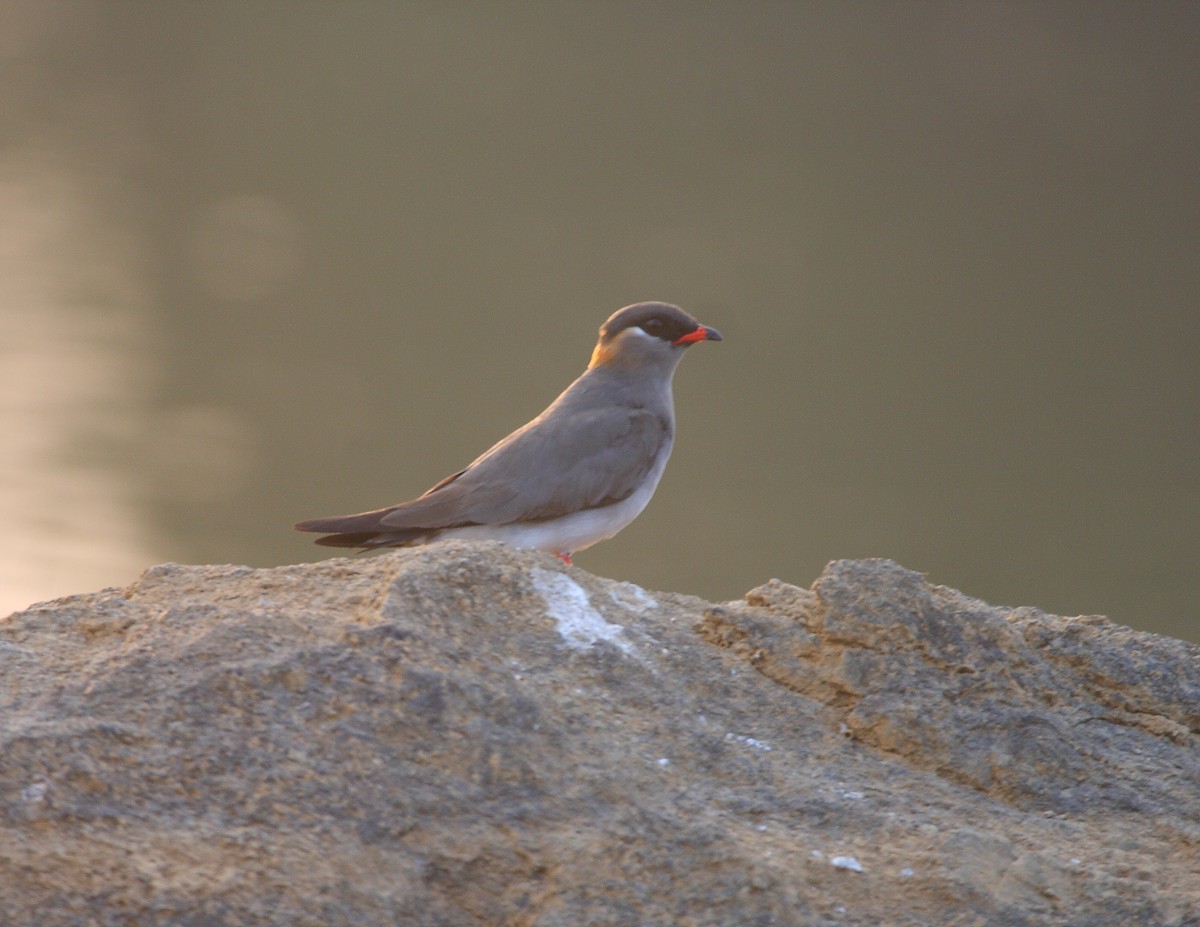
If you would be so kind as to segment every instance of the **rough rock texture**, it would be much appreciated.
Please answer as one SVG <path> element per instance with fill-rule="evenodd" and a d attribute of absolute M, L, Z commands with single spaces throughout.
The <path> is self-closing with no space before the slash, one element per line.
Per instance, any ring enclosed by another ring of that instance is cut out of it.
<path fill-rule="evenodd" d="M 808 591 L 775 580 L 723 606 L 597 578 L 545 556 L 491 545 L 446 544 L 369 559 L 270 569 L 156 566 L 130 587 L 47 603 L 0 622 L 0 923 L 7 925 L 637 925 L 1200 925 L 1200 648 L 1090 619 L 990 607 L 886 561 L 834 562 Z"/>

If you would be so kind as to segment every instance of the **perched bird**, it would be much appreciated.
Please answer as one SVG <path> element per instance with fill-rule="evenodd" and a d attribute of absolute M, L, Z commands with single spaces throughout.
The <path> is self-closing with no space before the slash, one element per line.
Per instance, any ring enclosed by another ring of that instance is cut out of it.
<path fill-rule="evenodd" d="M 367 549 L 421 545 L 440 539 L 486 539 L 554 553 L 570 564 L 572 554 L 615 535 L 644 510 L 659 482 L 673 447 L 675 422 L 671 382 L 686 347 L 699 341 L 721 341 L 721 335 L 674 305 L 646 301 L 617 310 L 603 325 L 586 371 L 537 417 L 505 438 L 460 471 L 444 479 L 416 499 L 370 512 L 299 522 L 296 530 L 328 534 L 315 542 L 319 545 Z"/>

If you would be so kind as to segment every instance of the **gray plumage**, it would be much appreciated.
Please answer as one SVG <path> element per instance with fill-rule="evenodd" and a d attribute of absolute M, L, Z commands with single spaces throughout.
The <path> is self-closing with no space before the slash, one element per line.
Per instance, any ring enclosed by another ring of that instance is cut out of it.
<path fill-rule="evenodd" d="M 699 340 L 721 340 L 719 335 L 676 307 L 661 303 L 643 303 L 620 310 L 605 323 L 588 369 L 532 421 L 507 436 L 459 472 L 443 480 L 416 499 L 372 512 L 300 522 L 296 529 L 331 534 L 316 543 L 329 546 L 370 548 L 424 543 L 441 536 L 493 537 L 543 549 L 556 548 L 560 540 L 580 541 L 578 530 L 556 537 L 555 524 L 583 512 L 594 512 L 598 526 L 571 549 L 553 549 L 563 557 L 617 531 L 641 510 L 652 493 L 674 442 L 674 416 L 670 379 L 687 345 Z"/>

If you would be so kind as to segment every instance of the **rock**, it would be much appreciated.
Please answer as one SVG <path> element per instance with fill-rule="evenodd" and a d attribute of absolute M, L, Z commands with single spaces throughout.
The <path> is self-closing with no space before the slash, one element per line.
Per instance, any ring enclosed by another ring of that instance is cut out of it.
<path fill-rule="evenodd" d="M 643 925 L 1200 924 L 1200 647 L 1087 619 L 988 606 L 886 561 L 834 562 L 808 591 L 775 580 L 720 606 L 594 577 L 545 556 L 492 544 L 449 543 L 375 557 L 260 570 L 237 567 L 156 566 L 130 587 L 42 604 L 0 623 L 0 923 L 7 925 Z"/>

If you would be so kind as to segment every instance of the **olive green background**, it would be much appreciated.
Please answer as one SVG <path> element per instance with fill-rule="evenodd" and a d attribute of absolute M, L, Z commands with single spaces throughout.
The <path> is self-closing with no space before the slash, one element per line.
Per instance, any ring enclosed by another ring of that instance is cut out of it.
<path fill-rule="evenodd" d="M 381 506 L 418 493 L 539 411 L 585 366 L 598 325 L 618 306 L 648 298 L 680 303 L 727 339 L 691 349 L 675 380 L 679 431 L 674 458 L 650 509 L 622 535 L 576 558 L 586 570 L 713 599 L 733 598 L 771 576 L 806 585 L 830 558 L 886 556 L 981 598 L 1069 614 L 1104 613 L 1125 624 L 1200 640 L 1197 355 L 1200 344 L 1200 5 L 1180 3 L 137 3 L 8 3 L 0 46 L 0 424 L 8 446 L 0 466 L 0 584 L 7 606 L 131 580 L 144 565 L 164 560 L 272 565 L 324 556 L 291 522 Z"/>

